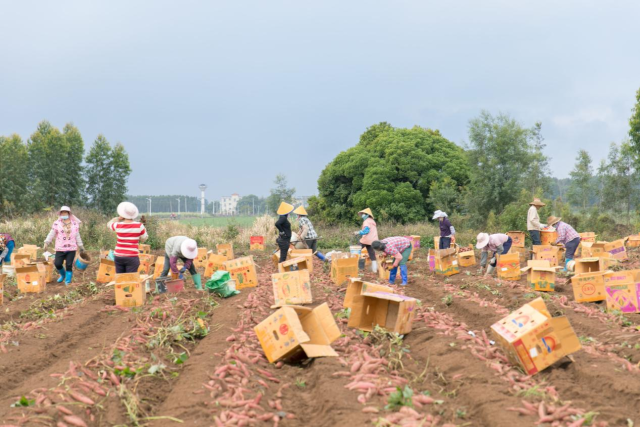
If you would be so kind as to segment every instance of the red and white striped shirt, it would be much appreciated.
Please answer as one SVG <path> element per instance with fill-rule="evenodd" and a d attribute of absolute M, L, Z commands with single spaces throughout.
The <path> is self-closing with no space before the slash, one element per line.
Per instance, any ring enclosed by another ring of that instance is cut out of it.
<path fill-rule="evenodd" d="M 133 222 L 129 223 L 121 222 L 113 222 L 109 224 L 109 228 L 117 233 L 117 241 L 114 253 L 115 256 L 126 257 L 139 257 L 139 242 L 146 240 L 148 236 L 144 225 L 139 222 Z"/>

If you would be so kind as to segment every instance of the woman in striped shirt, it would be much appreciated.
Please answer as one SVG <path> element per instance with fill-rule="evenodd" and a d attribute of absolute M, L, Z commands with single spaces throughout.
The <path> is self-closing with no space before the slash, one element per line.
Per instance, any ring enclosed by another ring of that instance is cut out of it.
<path fill-rule="evenodd" d="M 145 227 L 142 223 L 135 221 L 139 213 L 138 209 L 133 203 L 127 202 L 123 202 L 118 205 L 117 211 L 119 216 L 109 221 L 108 228 L 116 233 L 117 237 L 117 241 L 114 253 L 116 274 L 127 273 L 134 273 L 138 271 L 140 265 L 139 254 L 139 243 L 146 240 L 148 237 Z"/>

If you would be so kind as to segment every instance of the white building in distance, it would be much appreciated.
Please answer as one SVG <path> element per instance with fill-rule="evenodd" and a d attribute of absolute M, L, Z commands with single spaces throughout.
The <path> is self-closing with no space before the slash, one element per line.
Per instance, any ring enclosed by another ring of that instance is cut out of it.
<path fill-rule="evenodd" d="M 229 197 L 225 196 L 221 198 L 220 207 L 222 215 L 233 215 L 237 214 L 237 205 L 240 199 L 240 197 L 236 192 Z"/>

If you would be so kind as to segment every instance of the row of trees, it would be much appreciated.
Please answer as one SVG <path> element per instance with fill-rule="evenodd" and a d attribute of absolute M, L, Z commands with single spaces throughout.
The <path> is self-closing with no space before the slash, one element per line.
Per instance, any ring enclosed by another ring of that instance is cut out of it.
<path fill-rule="evenodd" d="M 57 208 L 62 205 L 85 206 L 103 212 L 113 212 L 119 203 L 125 199 L 128 178 L 131 172 L 128 155 L 121 144 L 111 145 L 102 134 L 98 136 L 85 157 L 84 142 L 80 132 L 72 123 L 66 124 L 62 131 L 43 120 L 25 143 L 19 135 L 15 134 L 5 137 L 0 136 L 0 213 L 4 215 L 14 215 L 22 213 L 30 213 Z"/>

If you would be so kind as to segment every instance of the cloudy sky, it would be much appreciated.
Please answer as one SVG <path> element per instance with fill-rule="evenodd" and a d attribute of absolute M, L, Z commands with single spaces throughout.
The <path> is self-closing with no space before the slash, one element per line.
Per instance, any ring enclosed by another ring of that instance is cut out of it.
<path fill-rule="evenodd" d="M 440 129 L 444 136 L 461 145 L 467 140 L 467 122 L 482 110 L 509 113 L 527 126 L 541 120 L 554 176 L 566 176 L 580 147 L 588 149 L 597 162 L 606 155 L 608 144 L 625 138 L 635 92 L 640 86 L 640 58 L 638 54 L 640 2 L 631 1 L 441 1 L 279 1 L 115 0 L 0 1 L 0 136 L 16 132 L 26 139 L 44 118 L 60 128 L 70 121 L 80 128 L 87 146 L 102 132 L 111 142 L 122 142 L 130 155 L 133 171 L 129 185 L 131 194 L 197 194 L 199 183 L 209 184 L 209 198 L 233 193 L 266 195 L 277 172 L 285 173 L 300 195 L 315 194 L 318 174 L 337 153 L 354 145 L 366 127 L 384 120 L 397 127 L 421 126 Z"/>

